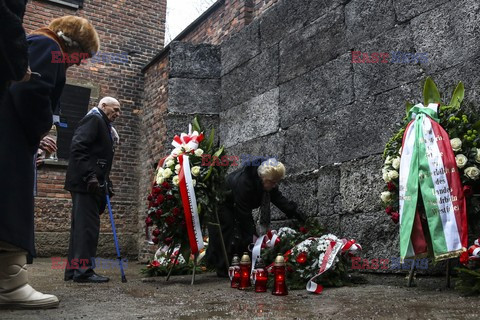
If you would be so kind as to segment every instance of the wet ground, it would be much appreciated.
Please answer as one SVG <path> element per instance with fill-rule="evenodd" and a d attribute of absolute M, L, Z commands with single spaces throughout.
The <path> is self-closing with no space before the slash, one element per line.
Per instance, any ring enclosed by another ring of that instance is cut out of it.
<path fill-rule="evenodd" d="M 242 291 L 230 288 L 228 279 L 220 279 L 211 273 L 197 275 L 196 284 L 190 285 L 190 276 L 174 276 L 167 283 L 164 278 L 152 278 L 144 279 L 138 271 L 144 266 L 129 262 L 126 271 L 128 282 L 122 283 L 118 270 L 96 270 L 100 274 L 111 277 L 111 282 L 103 284 L 81 284 L 63 281 L 63 270 L 51 270 L 51 259 L 37 259 L 34 264 L 28 266 L 31 285 L 45 293 L 55 293 L 60 299 L 59 309 L 43 310 L 0 310 L 0 319 L 170 319 L 361 319 L 480 319 L 480 310 L 478 297 L 462 297 L 452 289 L 445 289 L 444 277 L 423 277 L 416 280 L 417 287 L 405 287 L 406 282 L 403 275 L 364 275 L 369 283 L 350 287 L 326 288 L 321 295 L 312 295 L 303 290 L 290 291 L 288 296 L 274 296 L 269 293 L 256 293 L 252 290 Z"/>

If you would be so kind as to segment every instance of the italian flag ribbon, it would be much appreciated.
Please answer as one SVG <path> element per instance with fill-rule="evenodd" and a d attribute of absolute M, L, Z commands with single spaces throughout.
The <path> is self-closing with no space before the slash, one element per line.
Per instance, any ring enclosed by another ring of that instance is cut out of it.
<path fill-rule="evenodd" d="M 186 224 L 187 231 L 189 239 L 192 254 L 195 254 L 204 248 L 203 238 L 197 209 L 197 205 L 191 173 L 189 158 L 187 155 L 182 155 L 178 157 L 180 165 L 179 178 L 179 188 L 183 205 Z"/>
<path fill-rule="evenodd" d="M 428 247 L 417 205 L 420 191 L 423 202 L 434 256 L 436 261 L 459 256 L 462 252 L 466 254 L 467 240 L 467 229 L 466 206 L 459 174 L 448 134 L 438 123 L 437 110 L 439 104 L 429 104 L 427 108 L 421 104 L 417 104 L 408 112 L 412 120 L 407 126 L 403 138 L 400 168 L 399 187 L 400 229 L 400 255 L 402 260 L 406 257 L 412 257 L 427 253 Z"/>

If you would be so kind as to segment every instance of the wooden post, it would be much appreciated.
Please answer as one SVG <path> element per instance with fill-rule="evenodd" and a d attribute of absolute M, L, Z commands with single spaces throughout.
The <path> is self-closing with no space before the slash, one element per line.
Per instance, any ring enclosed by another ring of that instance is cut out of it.
<path fill-rule="evenodd" d="M 194 257 L 193 270 L 191 282 L 191 285 L 193 285 L 195 280 L 196 267 L 197 265 L 198 252 L 194 255 Z"/>
<path fill-rule="evenodd" d="M 409 273 L 407 285 L 407 287 L 411 287 L 413 286 L 413 282 L 415 266 L 415 259 L 413 259 L 412 265 L 410 270 Z"/>
<path fill-rule="evenodd" d="M 451 259 L 449 259 L 447 260 L 446 269 L 446 287 L 449 288 L 451 287 Z"/>
<path fill-rule="evenodd" d="M 178 255 L 179 257 L 181 250 L 180 252 L 181 246 L 178 251 L 178 253 L 175 257 L 175 259 L 173 263 L 171 265 L 167 276 L 166 281 L 169 281 L 169 279 L 171 275 L 173 268 L 176 264 L 178 260 Z M 173 246 L 173 252 L 175 252 L 175 246 Z M 170 261 L 170 258 L 171 254 L 167 257 Z"/>

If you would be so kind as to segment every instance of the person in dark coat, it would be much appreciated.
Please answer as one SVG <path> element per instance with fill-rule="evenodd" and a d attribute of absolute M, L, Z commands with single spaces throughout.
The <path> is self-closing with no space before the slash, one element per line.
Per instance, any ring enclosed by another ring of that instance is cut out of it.
<path fill-rule="evenodd" d="M 253 242 L 253 235 L 258 236 L 252 214 L 252 210 L 260 207 L 260 225 L 267 228 L 270 223 L 270 202 L 287 215 L 288 219 L 294 218 L 303 222 L 305 218 L 304 214 L 298 211 L 296 203 L 285 198 L 279 190 L 278 185 L 285 175 L 285 166 L 274 158 L 266 159 L 258 158 L 250 161 L 226 177 L 227 197 L 225 202 L 221 207 L 219 217 L 222 228 L 222 233 L 229 261 L 231 261 L 233 254 L 241 254 L 248 250 L 249 245 Z M 221 242 L 217 227 L 209 227 L 209 243 L 207 255 L 208 262 L 216 267 L 218 277 L 227 276 L 227 263 L 222 251 Z"/>
<path fill-rule="evenodd" d="M 28 65 L 28 45 L 25 32 L 22 25 L 23 18 L 27 1 L 15 0 L 0 0 L 0 30 L 3 30 L 0 34 L 0 101 L 7 88 L 11 81 L 21 81 L 27 73 Z"/>
<path fill-rule="evenodd" d="M 0 106 L 0 178 L 3 182 L 0 186 L 0 265 L 0 304 L 12 307 L 46 308 L 58 306 L 58 300 L 55 296 L 42 294 L 29 286 L 26 269 L 26 254 L 35 258 L 34 233 L 34 198 L 35 156 L 42 138 L 52 126 L 53 111 L 57 105 L 65 83 L 66 68 L 72 65 L 67 63 L 52 63 L 52 51 L 59 51 L 70 54 L 87 50 L 90 58 L 98 49 L 99 45 L 98 35 L 92 25 L 84 18 L 68 16 L 52 20 L 48 27 L 37 30 L 27 37 L 28 49 L 28 61 L 32 74 L 28 81 L 12 83 L 3 95 Z M 12 52 L 9 60 L 15 60 Z M 19 75 L 12 79 L 19 79 Z M 21 70 L 25 70 L 24 64 Z"/>
<path fill-rule="evenodd" d="M 114 136 L 111 123 L 120 115 L 120 104 L 116 99 L 109 97 L 101 99 L 97 108 L 92 109 L 80 122 L 72 138 L 69 162 L 65 183 L 65 189 L 71 192 L 72 200 L 72 215 L 68 256 L 68 266 L 65 270 L 64 281 L 73 280 L 77 282 L 107 282 L 110 278 L 97 275 L 94 271 L 95 264 L 92 260 L 96 255 L 100 226 L 100 214 L 105 210 L 106 202 L 106 192 L 113 197 L 113 188 L 109 176 L 114 154 Z"/>

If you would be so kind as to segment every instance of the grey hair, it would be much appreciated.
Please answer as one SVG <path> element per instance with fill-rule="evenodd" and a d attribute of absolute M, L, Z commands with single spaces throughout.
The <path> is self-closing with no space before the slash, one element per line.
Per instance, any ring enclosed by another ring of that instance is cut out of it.
<path fill-rule="evenodd" d="M 284 165 L 275 158 L 269 158 L 261 163 L 257 170 L 258 174 L 261 178 L 264 178 L 273 180 L 278 181 L 282 180 L 285 176 L 285 172 L 286 172 Z"/>

